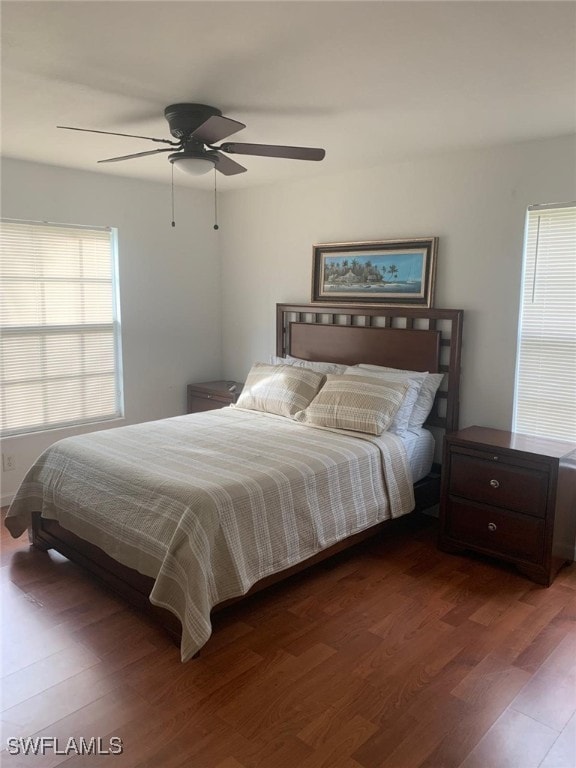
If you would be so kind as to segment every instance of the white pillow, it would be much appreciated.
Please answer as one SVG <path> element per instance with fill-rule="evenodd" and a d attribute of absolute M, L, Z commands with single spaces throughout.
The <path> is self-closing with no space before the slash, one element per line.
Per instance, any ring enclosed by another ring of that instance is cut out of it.
<path fill-rule="evenodd" d="M 406 394 L 408 387 L 405 383 L 384 382 L 377 376 L 367 376 L 327 375 L 325 383 L 308 407 L 295 415 L 295 420 L 305 424 L 379 435 L 389 427 Z"/>
<path fill-rule="evenodd" d="M 407 389 L 406 394 L 387 431 L 397 434 L 401 434 L 409 429 L 409 422 L 422 385 L 423 379 L 418 377 L 413 377 L 407 374 L 391 371 L 372 370 L 358 366 L 353 366 L 346 369 L 346 375 L 367 377 L 365 376 L 373 377 L 385 383 L 398 383 L 407 385 Z"/>
<path fill-rule="evenodd" d="M 325 378 L 322 374 L 306 369 L 288 365 L 281 365 L 275 366 L 257 362 L 253 364 L 235 407 L 265 412 L 288 417 L 292 417 L 298 412 L 306 408 L 313 399 L 323 383 Z"/>
<path fill-rule="evenodd" d="M 305 368 L 324 374 L 343 374 L 348 366 L 328 362 L 310 361 L 293 357 L 289 355 L 281 357 L 270 355 L 270 363 L 273 365 L 290 365 Z"/>
<path fill-rule="evenodd" d="M 360 364 L 356 367 L 366 371 L 370 370 L 384 372 L 393 372 L 408 375 L 412 378 L 417 378 L 422 381 L 422 385 L 415 403 L 409 422 L 409 429 L 422 427 L 431 412 L 436 394 L 444 378 L 444 374 L 440 373 L 419 372 L 366 364 Z"/>

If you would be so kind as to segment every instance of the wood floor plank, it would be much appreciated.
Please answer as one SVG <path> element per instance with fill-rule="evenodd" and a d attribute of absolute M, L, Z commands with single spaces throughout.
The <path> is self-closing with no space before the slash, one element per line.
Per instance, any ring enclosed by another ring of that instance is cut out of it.
<path fill-rule="evenodd" d="M 462 682 L 451 691 L 451 695 L 473 704 L 486 700 L 487 696 L 494 697 L 496 691 L 500 692 L 510 703 L 529 680 L 530 676 L 527 672 L 511 665 L 507 661 L 498 651 L 488 655 L 472 669 Z"/>
<path fill-rule="evenodd" d="M 461 764 L 461 768 L 537 768 L 558 737 L 558 733 L 552 729 L 516 711 L 509 709 L 503 714 Z"/>
<path fill-rule="evenodd" d="M 100 662 L 99 657 L 88 649 L 79 643 L 73 643 L 62 650 L 39 660 L 2 679 L 2 711 L 7 710 L 63 681 Z"/>
<path fill-rule="evenodd" d="M 233 701 L 227 703 L 217 711 L 219 716 L 249 738 L 263 728 L 272 729 L 279 723 L 291 722 L 293 732 L 300 730 L 302 721 L 306 719 L 306 715 L 298 708 L 298 701 L 301 697 L 298 683 L 302 678 L 312 679 L 315 668 L 334 655 L 333 649 L 321 645 L 311 649 L 300 657 L 294 657 L 284 654 L 261 675 L 257 676 L 236 695 Z"/>
<path fill-rule="evenodd" d="M 576 715 L 573 715 L 555 742 L 542 762 L 539 768 L 573 768 L 575 764 L 576 746 Z"/>
<path fill-rule="evenodd" d="M 137 718 L 106 735 L 106 739 L 119 732 L 122 740 L 123 752 L 119 755 L 108 755 L 96 760 L 91 756 L 89 765 L 117 766 L 119 768 L 158 768 L 166 763 L 166 768 L 175 768 L 181 764 L 183 759 L 190 765 L 194 765 L 191 756 L 202 747 L 207 736 L 204 723 L 199 722 L 197 710 L 192 707 L 174 714 L 170 711 L 162 711 L 156 708 L 149 712 L 148 717 Z M 232 744 L 234 733 L 220 722 L 212 720 L 212 730 L 208 735 L 213 742 L 218 743 L 226 749 L 225 739 L 229 738 Z M 70 759 L 64 763 L 66 768 L 86 768 L 86 758 L 79 757 Z"/>
<path fill-rule="evenodd" d="M 81 708 L 75 710 L 60 720 L 31 735 L 36 738 L 49 737 L 57 739 L 60 745 L 65 745 L 71 737 L 79 741 L 81 737 L 102 736 L 105 743 L 109 744 L 109 736 L 114 735 L 124 739 L 125 729 L 132 721 L 144 722 L 153 720 L 156 714 L 146 701 L 129 688 L 117 688 Z M 57 754 L 52 750 L 47 750 L 44 755 L 12 756 L 4 754 L 0 764 L 5 768 L 53 768 L 66 762 L 67 758 Z M 84 757 L 85 765 L 91 766 L 99 758 L 94 755 Z"/>
<path fill-rule="evenodd" d="M 543 661 L 542 668 L 549 672 L 554 672 L 562 675 L 568 675 L 572 673 L 576 670 L 576 632 L 570 632 L 566 630 L 566 634 L 550 655 Z"/>
<path fill-rule="evenodd" d="M 512 708 L 557 731 L 561 731 L 576 711 L 576 669 L 566 675 L 548 671 L 544 665 L 522 689 L 511 703 Z"/>
<path fill-rule="evenodd" d="M 329 768 L 345 760 L 351 760 L 352 753 L 378 730 L 374 724 L 357 715 L 347 719 L 321 718 L 316 721 L 316 727 L 312 729 L 303 729 L 298 736 L 315 750 L 302 764 L 300 768 Z"/>
<path fill-rule="evenodd" d="M 417 709 L 417 715 L 407 712 L 396 722 L 391 719 L 389 728 L 386 723 L 382 723 L 379 731 L 351 756 L 367 768 L 418 768 L 426 758 L 440 743 L 455 721 L 460 719 L 468 708 L 467 704 L 451 697 L 443 697 L 440 706 L 426 710 Z M 398 738 L 394 732 L 398 723 L 406 725 L 410 722 L 410 727 L 399 728 L 399 732 L 404 738 Z"/>
<path fill-rule="evenodd" d="M 271 734 L 264 733 L 251 739 L 249 746 L 239 753 L 235 752 L 242 764 L 249 768 L 294 768 L 302 766 L 312 753 L 310 748 L 292 734 L 279 734 L 275 732 Z"/>
<path fill-rule="evenodd" d="M 11 707 L 3 712 L 3 718 L 9 725 L 9 734 L 5 728 L 2 735 L 4 744 L 7 734 L 14 737 L 29 735 L 35 733 L 43 727 L 56 722 L 65 716 L 91 703 L 120 685 L 114 677 L 101 676 L 97 667 L 90 667 Z"/>
<path fill-rule="evenodd" d="M 508 709 L 511 701 L 515 701 L 514 694 L 518 687 L 510 687 L 510 678 L 505 675 L 498 684 L 489 687 L 480 695 L 466 702 L 467 706 L 461 712 L 457 720 L 453 722 L 438 745 L 423 762 L 420 768 L 458 768 L 466 757 L 476 746 L 487 732 Z M 512 680 L 521 686 L 521 680 Z"/>
<path fill-rule="evenodd" d="M 246 766 L 240 763 L 233 757 L 228 756 L 222 761 L 218 763 L 218 765 L 214 768 L 246 768 Z"/>
<path fill-rule="evenodd" d="M 532 674 L 536 673 L 540 667 L 562 642 L 566 636 L 566 628 L 557 625 L 551 620 L 542 626 L 536 625 L 533 629 L 538 630 L 524 649 L 517 657 L 514 662 L 515 666 L 524 669 Z M 539 621 L 538 613 L 535 617 L 535 623 Z"/>

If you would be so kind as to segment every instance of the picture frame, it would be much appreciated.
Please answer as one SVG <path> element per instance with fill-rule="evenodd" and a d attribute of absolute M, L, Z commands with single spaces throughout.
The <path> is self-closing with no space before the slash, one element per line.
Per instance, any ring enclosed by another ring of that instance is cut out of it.
<path fill-rule="evenodd" d="M 379 304 L 380 305 L 433 308 L 434 296 L 438 237 L 395 240 L 319 244 L 313 245 L 312 302 Z"/>

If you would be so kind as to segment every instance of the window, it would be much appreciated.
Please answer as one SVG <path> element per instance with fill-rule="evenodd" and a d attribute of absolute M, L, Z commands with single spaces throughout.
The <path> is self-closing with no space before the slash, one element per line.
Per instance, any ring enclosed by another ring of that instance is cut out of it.
<path fill-rule="evenodd" d="M 520 432 L 560 439 L 576 440 L 576 203 L 559 205 L 530 207 L 527 216 L 522 285 L 515 395 L 514 429 Z"/>
<path fill-rule="evenodd" d="M 120 417 L 123 412 L 121 380 L 120 327 L 117 297 L 115 230 L 9 220 L 0 222 L 2 291 L 0 314 L 2 333 L 0 344 L 0 381 L 2 392 L 1 421 L 0 426 L 3 436 L 13 435 L 66 426 L 84 424 Z"/>

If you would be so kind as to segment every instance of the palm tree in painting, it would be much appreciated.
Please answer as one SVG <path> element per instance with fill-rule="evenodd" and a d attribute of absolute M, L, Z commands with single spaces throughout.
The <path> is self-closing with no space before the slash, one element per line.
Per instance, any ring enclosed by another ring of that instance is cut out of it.
<path fill-rule="evenodd" d="M 398 273 L 398 269 L 396 265 L 393 264 L 388 267 L 388 272 L 393 280 L 397 277 Z"/>

